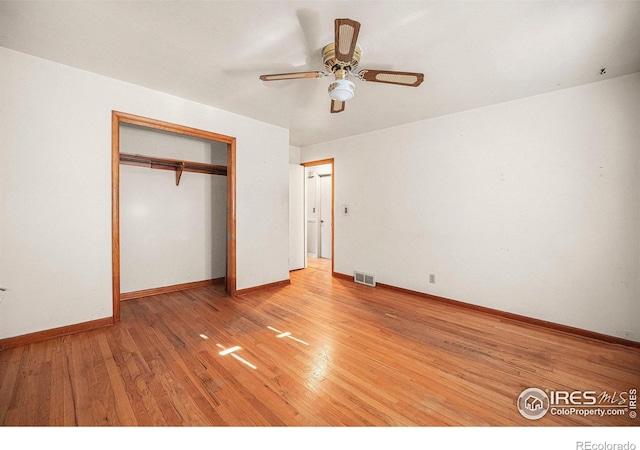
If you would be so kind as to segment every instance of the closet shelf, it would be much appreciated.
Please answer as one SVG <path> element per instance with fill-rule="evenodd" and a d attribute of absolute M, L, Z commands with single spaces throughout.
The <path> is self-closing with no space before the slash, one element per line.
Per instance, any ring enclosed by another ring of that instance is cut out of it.
<path fill-rule="evenodd" d="M 133 154 L 120 153 L 119 158 L 121 164 L 138 166 L 164 170 L 171 170 L 176 172 L 176 186 L 178 186 L 183 172 L 191 172 L 227 176 L 227 167 L 219 165 L 189 161 L 178 160 Z"/>

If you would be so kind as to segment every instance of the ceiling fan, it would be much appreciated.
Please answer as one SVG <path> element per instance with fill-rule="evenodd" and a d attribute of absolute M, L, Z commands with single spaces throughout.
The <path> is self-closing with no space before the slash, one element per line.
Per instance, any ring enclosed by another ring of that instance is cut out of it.
<path fill-rule="evenodd" d="M 265 75 L 261 75 L 260 79 L 264 81 L 273 81 L 318 78 L 334 75 L 336 79 L 329 86 L 328 90 L 331 101 L 330 113 L 338 113 L 344 111 L 346 101 L 354 97 L 355 89 L 355 84 L 346 78 L 351 74 L 364 81 L 384 83 L 415 87 L 419 86 L 423 81 L 424 75 L 420 73 L 365 69 L 354 74 L 362 55 L 360 47 L 356 44 L 360 28 L 360 23 L 348 18 L 341 19 L 335 19 L 335 41 L 325 46 L 323 50 L 323 61 L 326 71 L 316 71 L 285 73 Z"/>

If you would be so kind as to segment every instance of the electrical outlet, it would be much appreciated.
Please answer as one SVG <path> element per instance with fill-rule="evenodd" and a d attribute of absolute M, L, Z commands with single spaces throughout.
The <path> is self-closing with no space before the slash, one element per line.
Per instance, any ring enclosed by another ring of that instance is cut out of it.
<path fill-rule="evenodd" d="M 435 284 L 435 276 L 434 274 L 430 274 L 429 277 L 429 282 L 433 284 Z"/>

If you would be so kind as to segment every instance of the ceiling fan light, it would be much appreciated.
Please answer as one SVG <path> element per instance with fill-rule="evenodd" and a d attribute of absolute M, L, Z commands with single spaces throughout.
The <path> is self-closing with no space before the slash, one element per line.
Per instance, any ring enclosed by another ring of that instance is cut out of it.
<path fill-rule="evenodd" d="M 344 79 L 340 79 L 333 82 L 329 85 L 328 91 L 331 99 L 338 101 L 346 101 L 352 99 L 354 95 L 355 85 L 351 81 Z"/>

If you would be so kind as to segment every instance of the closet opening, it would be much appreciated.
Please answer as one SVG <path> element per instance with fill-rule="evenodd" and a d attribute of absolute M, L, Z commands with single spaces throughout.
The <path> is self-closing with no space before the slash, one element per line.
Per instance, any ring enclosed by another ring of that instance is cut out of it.
<path fill-rule="evenodd" d="M 113 323 L 120 321 L 120 302 L 129 298 L 136 298 L 158 292 L 183 289 L 224 281 L 226 292 L 231 296 L 236 295 L 235 186 L 235 138 L 207 131 L 119 112 L 112 111 L 112 267 Z M 154 280 L 178 280 L 181 276 L 188 279 L 201 277 L 198 281 L 153 286 Z M 127 188 L 127 197 L 123 199 L 120 194 L 123 188 Z M 164 244 L 167 261 L 161 261 Z M 177 152 L 170 149 L 173 145 L 179 147 Z M 154 257 L 156 262 L 163 262 L 154 268 Z M 171 263 L 176 273 L 172 272 Z"/>

